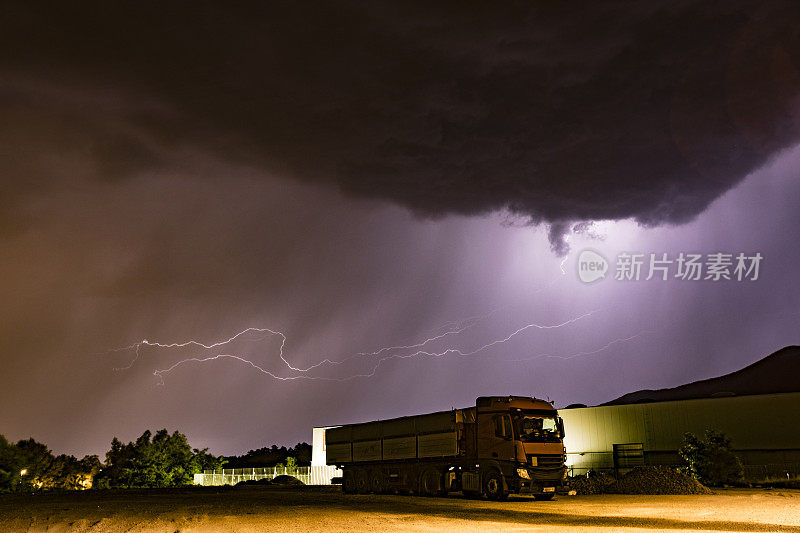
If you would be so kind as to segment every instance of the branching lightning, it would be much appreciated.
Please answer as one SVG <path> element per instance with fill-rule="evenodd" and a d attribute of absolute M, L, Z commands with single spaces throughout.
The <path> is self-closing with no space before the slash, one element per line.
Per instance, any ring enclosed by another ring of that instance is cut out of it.
<path fill-rule="evenodd" d="M 267 328 L 253 328 L 251 327 L 241 331 L 235 335 L 225 340 L 210 344 L 204 344 L 198 341 L 192 340 L 183 342 L 167 343 L 152 342 L 145 339 L 136 343 L 123 348 L 112 350 L 114 352 L 129 350 L 135 350 L 135 356 L 127 366 L 115 368 L 114 370 L 126 370 L 131 368 L 139 358 L 141 346 L 146 346 L 160 348 L 181 348 L 189 346 L 193 346 L 208 350 L 227 345 L 249 333 L 266 333 L 270 335 L 276 335 L 281 337 L 281 343 L 279 352 L 279 356 L 290 369 L 295 370 L 300 370 L 292 367 L 284 357 L 283 352 L 286 341 L 286 337 L 283 333 Z M 249 340 L 263 340 L 264 337 L 256 339 Z"/>
<path fill-rule="evenodd" d="M 122 369 L 131 368 L 139 357 L 142 347 L 165 349 L 193 347 L 205 350 L 211 350 L 227 346 L 239 339 L 260 340 L 266 337 L 262 335 L 255 339 L 244 337 L 253 333 L 277 336 L 281 339 L 278 357 L 293 375 L 284 375 L 268 370 L 250 359 L 231 353 L 220 353 L 203 357 L 197 356 L 182 359 L 165 368 L 155 370 L 153 373 L 163 385 L 164 376 L 183 365 L 191 363 L 203 363 L 225 359 L 231 359 L 247 365 L 263 374 L 280 381 L 304 380 L 345 381 L 359 378 L 373 377 L 382 365 L 389 361 L 397 359 L 401 360 L 421 357 L 438 358 L 449 356 L 468 357 L 484 352 L 491 348 L 508 342 L 529 330 L 550 330 L 566 327 L 591 316 L 600 310 L 593 310 L 564 321 L 552 324 L 528 323 L 505 335 L 470 349 L 448 347 L 441 350 L 429 350 L 421 349 L 429 344 L 460 333 L 473 326 L 477 323 L 476 317 L 451 324 L 458 327 L 413 344 L 383 347 L 371 352 L 362 352 L 340 359 L 326 358 L 317 363 L 304 368 L 293 365 L 287 359 L 284 352 L 287 342 L 286 336 L 281 332 L 268 328 L 248 328 L 224 340 L 206 344 L 195 340 L 167 343 L 145 340 L 114 351 L 135 350 L 136 355 L 131 363 Z M 309 373 L 326 365 L 338 365 L 355 358 L 363 358 L 371 356 L 376 357 L 368 370 L 340 377 Z M 639 334 L 628 338 L 618 339 L 590 353 L 602 351 L 614 344 L 635 338 Z M 590 352 L 575 354 L 569 357 L 589 354 Z M 543 354 L 537 357 L 551 356 Z"/>
<path fill-rule="evenodd" d="M 525 362 L 545 358 L 551 358 L 565 360 L 593 355 L 603 352 L 611 347 L 615 345 L 633 340 L 647 333 L 651 333 L 651 330 L 643 330 L 629 336 L 613 339 L 613 340 L 596 349 L 587 351 L 579 351 L 566 355 L 562 355 L 550 353 L 543 353 L 524 358 L 510 359 L 504 359 L 508 362 Z"/>
<path fill-rule="evenodd" d="M 449 322 L 430 331 L 433 335 L 414 343 L 385 346 L 372 351 L 359 352 L 340 358 L 325 358 L 307 367 L 295 366 L 286 357 L 287 336 L 279 330 L 261 327 L 249 327 L 224 340 L 208 343 L 192 340 L 168 343 L 143 340 L 125 347 L 109 351 L 114 352 L 134 351 L 134 355 L 128 365 L 113 369 L 118 371 L 131 369 L 140 358 L 143 347 L 164 350 L 190 348 L 205 351 L 227 349 L 237 342 L 258 342 L 270 337 L 278 337 L 280 341 L 277 355 L 288 374 L 269 370 L 250 359 L 234 353 L 216 353 L 206 356 L 198 355 L 182 359 L 165 368 L 157 369 L 152 372 L 163 386 L 165 375 L 188 363 L 204 363 L 226 359 L 237 361 L 273 379 L 281 381 L 303 380 L 344 381 L 375 376 L 380 367 L 390 361 L 416 358 L 467 357 L 486 352 L 492 348 L 506 343 L 530 330 L 552 330 L 570 326 L 595 314 L 600 310 L 589 311 L 564 321 L 552 324 L 528 323 L 507 334 L 470 349 L 452 346 L 437 350 L 425 349 L 429 345 L 453 338 L 474 327 L 496 312 L 496 309 L 482 316 L 473 316 Z M 521 362 L 544 358 L 572 359 L 602 352 L 617 344 L 630 341 L 646 332 L 642 331 L 631 336 L 615 339 L 596 349 L 564 355 L 544 353 L 521 359 L 506 359 L 507 362 Z M 340 366 L 357 359 L 371 361 L 368 370 L 340 376 L 321 373 L 325 367 Z M 564 268 L 567 256 L 559 264 L 561 274 L 534 293 L 548 289 L 559 278 L 567 274 Z"/>

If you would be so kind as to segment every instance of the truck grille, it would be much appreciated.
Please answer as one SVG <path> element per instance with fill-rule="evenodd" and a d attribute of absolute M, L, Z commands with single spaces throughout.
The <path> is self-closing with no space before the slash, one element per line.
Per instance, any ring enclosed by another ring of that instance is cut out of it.
<path fill-rule="evenodd" d="M 564 458 L 562 454 L 547 454 L 545 455 L 529 456 L 529 464 L 533 464 L 532 458 L 536 456 L 536 461 L 537 465 L 536 467 L 544 469 L 554 469 L 561 468 L 563 465 Z"/>

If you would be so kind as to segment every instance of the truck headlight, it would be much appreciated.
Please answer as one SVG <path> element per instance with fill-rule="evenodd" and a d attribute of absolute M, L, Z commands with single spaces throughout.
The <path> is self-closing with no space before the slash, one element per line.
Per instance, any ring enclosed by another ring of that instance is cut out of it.
<path fill-rule="evenodd" d="M 529 480 L 531 479 L 529 474 L 527 470 L 523 468 L 517 468 L 516 472 L 519 477 L 523 479 L 527 479 Z"/>

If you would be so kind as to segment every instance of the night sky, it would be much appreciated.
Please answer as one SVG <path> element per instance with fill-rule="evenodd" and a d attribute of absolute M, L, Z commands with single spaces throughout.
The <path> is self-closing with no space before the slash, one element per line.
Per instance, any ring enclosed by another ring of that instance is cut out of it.
<path fill-rule="evenodd" d="M 3 2 L 0 14 L 0 433 L 13 440 L 33 436 L 59 453 L 105 453 L 113 436 L 130 441 L 150 427 L 182 431 L 193 445 L 229 455 L 268 445 L 310 441 L 312 427 L 469 406 L 478 395 L 517 394 L 548 398 L 558 405 L 600 403 L 638 389 L 668 387 L 733 371 L 800 339 L 800 7 L 794 2 L 725 1 L 619 3 L 509 2 L 268 2 L 231 6 L 221 3 Z M 680 254 L 762 254 L 758 279 L 724 280 L 645 279 L 650 253 L 675 259 Z M 587 285 L 577 277 L 578 254 L 589 247 L 611 264 L 607 278 Z M 645 254 L 642 280 L 614 280 L 615 259 L 622 252 Z"/>

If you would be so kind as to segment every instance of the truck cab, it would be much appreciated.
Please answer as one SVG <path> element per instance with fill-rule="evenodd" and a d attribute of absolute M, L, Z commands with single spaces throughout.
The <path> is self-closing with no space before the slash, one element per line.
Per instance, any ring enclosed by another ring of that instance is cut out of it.
<path fill-rule="evenodd" d="M 492 499 L 499 499 L 510 493 L 527 493 L 536 495 L 540 499 L 550 499 L 565 484 L 566 470 L 564 466 L 565 454 L 563 443 L 563 424 L 553 405 L 543 400 L 527 397 L 505 396 L 501 397 L 479 397 L 476 402 L 475 446 L 476 468 L 467 468 L 462 474 L 463 490 L 469 493 L 482 492 Z"/>

